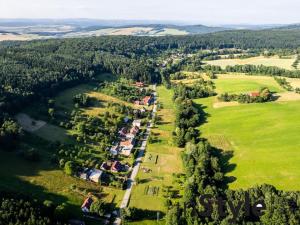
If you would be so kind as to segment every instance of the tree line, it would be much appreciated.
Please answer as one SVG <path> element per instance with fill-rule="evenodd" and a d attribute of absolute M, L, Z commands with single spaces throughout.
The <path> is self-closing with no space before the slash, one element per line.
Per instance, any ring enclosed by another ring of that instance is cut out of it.
<path fill-rule="evenodd" d="M 212 224 L 290 224 L 294 225 L 299 224 L 300 218 L 300 204 L 299 202 L 300 192 L 288 192 L 280 191 L 271 185 L 265 184 L 244 190 L 230 190 L 227 185 L 228 181 L 225 172 L 227 170 L 228 164 L 225 160 L 227 156 L 224 152 L 211 146 L 207 140 L 197 137 L 181 142 L 181 146 L 185 146 L 182 158 L 185 171 L 184 177 L 184 193 L 180 201 L 171 197 L 167 203 L 168 211 L 166 217 L 166 225 L 189 225 Z M 174 142 L 178 145 L 179 140 L 187 134 L 190 128 L 196 129 L 205 118 L 205 114 L 198 106 L 198 112 L 193 106 L 193 100 L 184 94 L 184 101 L 188 102 L 192 113 L 187 114 L 184 106 L 181 106 L 183 100 L 175 102 L 176 107 L 180 109 L 176 123 L 176 131 L 178 126 L 185 127 L 182 131 L 182 135 L 174 135 Z M 250 210 L 250 205 L 255 206 L 256 202 L 260 202 L 263 209 L 263 213 L 258 213 L 254 210 Z M 201 200 L 200 196 L 209 196 L 214 198 L 212 199 Z M 192 124 L 188 124 L 193 117 L 198 118 Z"/>

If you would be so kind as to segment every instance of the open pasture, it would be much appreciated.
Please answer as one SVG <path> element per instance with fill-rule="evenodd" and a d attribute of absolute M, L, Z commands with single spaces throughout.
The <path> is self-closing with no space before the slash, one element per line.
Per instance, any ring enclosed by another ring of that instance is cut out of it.
<path fill-rule="evenodd" d="M 273 80 L 267 80 L 274 78 L 249 76 L 249 78 L 233 79 L 226 78 L 222 75 L 215 81 L 218 93 L 222 93 L 226 91 L 232 93 L 246 92 L 255 90 L 261 85 L 268 86 L 271 90 L 280 92 L 283 97 L 275 102 L 251 104 L 235 104 L 228 107 L 213 107 L 217 101 L 216 97 L 195 100 L 195 102 L 202 105 L 207 115 L 206 122 L 200 126 L 201 135 L 209 140 L 213 146 L 224 150 L 233 152 L 233 157 L 230 159 L 227 174 L 232 179 L 229 187 L 234 189 L 241 188 L 248 188 L 258 184 L 269 183 L 282 190 L 299 190 L 300 183 L 300 140 L 299 138 L 300 126 L 299 116 L 300 112 L 300 101 L 296 99 L 283 98 L 288 92 L 283 91 Z"/>
<path fill-rule="evenodd" d="M 280 87 L 273 77 L 265 76 L 252 76 L 241 74 L 219 74 L 217 79 L 212 81 L 215 83 L 216 87 L 216 91 L 219 95 L 226 92 L 231 94 L 236 93 L 245 93 L 253 91 L 257 91 L 262 87 L 267 87 L 273 92 L 282 92 L 285 90 L 281 87 Z"/>

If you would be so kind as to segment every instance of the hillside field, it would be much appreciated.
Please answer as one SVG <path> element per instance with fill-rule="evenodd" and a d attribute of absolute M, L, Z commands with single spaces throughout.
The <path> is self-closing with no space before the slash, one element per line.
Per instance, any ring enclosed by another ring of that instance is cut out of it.
<path fill-rule="evenodd" d="M 166 213 L 166 208 L 163 203 L 164 203 L 163 193 L 162 191 L 163 187 L 168 185 L 174 187 L 177 185 L 173 183 L 173 173 L 182 173 L 183 169 L 180 155 L 181 153 L 181 149 L 174 146 L 172 142 L 172 132 L 174 128 L 175 115 L 174 106 L 172 99 L 173 92 L 160 85 L 157 90 L 159 101 L 161 108 L 158 112 L 158 117 L 162 119 L 157 124 L 152 130 L 153 143 L 149 143 L 147 146 L 146 154 L 141 165 L 138 176 L 140 183 L 134 187 L 129 206 L 154 211 L 161 211 L 162 213 Z M 157 224 L 156 221 L 139 221 L 139 223 L 132 223 L 135 224 Z M 158 189 L 157 194 L 150 194 L 152 188 Z M 152 171 L 148 173 L 143 171 L 143 167 Z"/>
<path fill-rule="evenodd" d="M 233 156 L 229 162 L 228 171 L 227 175 L 231 181 L 229 187 L 234 189 L 241 188 L 248 188 L 258 184 L 266 183 L 271 184 L 282 190 L 299 190 L 300 180 L 300 140 L 298 136 L 300 129 L 300 124 L 298 120 L 300 112 L 300 101 L 278 101 L 266 103 L 248 104 L 241 104 L 219 108 L 213 107 L 217 101 L 216 96 L 204 99 L 198 99 L 194 102 L 201 104 L 207 115 L 206 122 L 200 126 L 201 135 L 209 140 L 213 146 L 217 147 L 224 150 L 233 152 Z M 268 86 L 271 90 L 286 93 L 277 84 L 267 80 L 274 78 L 264 77 L 256 78 L 252 76 L 247 79 L 239 79 L 232 77 L 223 78 L 215 80 L 218 94 L 222 93 L 225 91 L 232 93 L 246 92 L 257 89 L 261 85 Z"/>
<path fill-rule="evenodd" d="M 225 67 L 227 66 L 242 65 L 250 64 L 251 65 L 257 65 L 274 66 L 289 70 L 293 70 L 292 64 L 293 64 L 296 59 L 296 56 L 292 56 L 289 58 L 280 58 L 277 56 L 270 57 L 260 56 L 256 56 L 258 57 L 254 57 L 243 59 L 222 59 L 216 60 L 204 61 L 208 64 L 219 66 L 223 69 L 227 68 Z"/>

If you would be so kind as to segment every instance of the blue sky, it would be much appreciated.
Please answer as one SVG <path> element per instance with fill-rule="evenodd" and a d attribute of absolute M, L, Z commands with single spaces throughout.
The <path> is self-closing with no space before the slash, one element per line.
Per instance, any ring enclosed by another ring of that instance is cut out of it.
<path fill-rule="evenodd" d="M 273 24 L 296 23 L 300 22 L 300 0 L 204 0 L 109 0 L 0 0 L 0 18 L 83 18 L 104 19 L 149 20 L 187 21 L 192 23 L 215 24 Z"/>

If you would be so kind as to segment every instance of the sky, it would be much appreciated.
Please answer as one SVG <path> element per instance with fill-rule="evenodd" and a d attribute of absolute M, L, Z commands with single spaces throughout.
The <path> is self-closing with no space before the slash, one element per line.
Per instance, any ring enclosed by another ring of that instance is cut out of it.
<path fill-rule="evenodd" d="M 277 24 L 300 23 L 300 0 L 0 0 L 0 18 L 50 18 L 54 19 L 71 18 L 84 18 L 114 20 L 152 20 L 175 21 L 183 21 L 189 23 L 198 23 L 214 25 L 229 24 Z"/>

